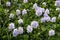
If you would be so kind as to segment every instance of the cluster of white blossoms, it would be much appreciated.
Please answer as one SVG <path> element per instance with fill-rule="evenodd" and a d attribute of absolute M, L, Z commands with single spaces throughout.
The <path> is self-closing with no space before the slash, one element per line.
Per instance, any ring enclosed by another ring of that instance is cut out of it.
<path fill-rule="evenodd" d="M 10 23 L 8 27 L 10 32 L 11 31 L 13 30 L 13 34 L 12 32 L 13 36 L 14 37 L 15 37 L 20 34 L 23 34 L 24 30 L 23 32 L 23 27 L 21 27 L 15 28 L 15 27 L 14 23 Z M 33 28 L 37 28 L 38 26 L 38 22 L 36 21 L 32 21 L 30 26 L 29 24 L 27 27 L 27 33 L 31 33 L 33 30 Z"/>
<path fill-rule="evenodd" d="M 16 11 L 16 15 L 19 16 L 21 13 L 21 12 L 18 8 Z M 23 15 L 27 14 L 27 10 L 25 9 L 22 10 L 22 16 Z"/>
<path fill-rule="evenodd" d="M 40 16 L 44 13 L 43 17 L 44 15 L 44 17 L 41 18 L 41 23 L 45 22 L 49 22 L 51 20 L 51 21 L 55 21 L 56 19 L 55 17 L 55 20 L 54 20 L 50 18 L 48 14 L 50 14 L 50 13 L 49 9 L 46 9 L 45 11 L 45 9 L 38 6 L 36 2 L 33 6 L 33 10 L 34 8 L 36 13 L 34 13 L 38 16 Z M 42 3 L 44 4 L 45 3 L 47 2 Z M 46 5 L 47 4 L 45 4 L 45 5 Z"/>
<path fill-rule="evenodd" d="M 41 18 L 41 23 L 46 22 L 50 22 L 48 21 L 52 22 L 56 22 L 56 17 L 54 17 L 50 18 L 48 14 L 50 14 L 49 10 L 47 9 L 46 9 L 43 16 L 45 16 Z"/>
<path fill-rule="evenodd" d="M 17 30 L 17 28 L 13 30 L 13 36 L 15 37 L 19 35 L 19 34 L 23 34 L 23 27 L 19 27 Z"/>
<path fill-rule="evenodd" d="M 33 6 L 33 10 L 34 8 L 36 12 L 35 14 L 38 16 L 41 16 L 42 14 L 45 10 L 45 9 L 38 6 L 36 2 Z"/>
<path fill-rule="evenodd" d="M 52 22 L 56 22 L 56 17 L 49 18 L 51 17 L 47 14 L 50 14 L 50 12 L 48 8 L 45 9 L 38 6 L 36 2 L 34 5 L 33 3 L 33 9 L 35 9 L 35 12 L 36 16 L 40 17 L 42 14 L 43 16 L 40 20 L 41 23 L 46 22 L 50 22 L 48 21 Z M 15 28 L 15 27 L 14 23 L 10 23 L 8 27 L 8 28 L 10 31 L 13 30 L 13 33 L 12 33 L 14 37 L 15 37 L 20 34 L 23 34 L 24 30 L 23 31 L 23 27 L 21 27 Z M 32 21 L 30 25 L 27 25 L 27 33 L 31 33 L 33 30 L 33 28 L 37 28 L 39 26 L 38 21 Z M 18 16 L 22 13 L 22 15 L 23 15 L 27 14 L 27 10 L 25 9 L 21 10 L 23 11 L 21 12 L 19 9 L 16 10 L 16 15 Z M 55 31 L 51 29 L 50 31 L 49 29 L 49 36 L 54 36 L 55 35 Z M 55 6 L 60 7 L 60 1 L 57 0 L 55 3 Z M 23 23 L 23 19 L 19 18 L 18 23 L 19 25 Z M 14 18 L 14 14 L 12 13 L 10 13 L 9 18 L 13 18 L 12 19 Z M 10 2 L 6 2 L 6 6 L 11 6 L 11 3 Z M 23 0 L 24 3 L 27 3 L 29 1 L 27 0 Z M 46 6 L 46 2 L 41 3 L 45 6 Z M 60 8 L 56 8 L 57 11 L 60 11 Z M 60 16 L 60 15 L 59 14 L 59 16 Z"/>
<path fill-rule="evenodd" d="M 50 30 L 49 31 L 49 36 L 54 36 L 55 35 L 55 31 L 52 29 Z"/>
<path fill-rule="evenodd" d="M 27 33 L 29 33 L 33 31 L 33 28 L 37 28 L 39 24 L 38 23 L 37 21 L 32 21 L 30 25 L 27 26 Z"/>

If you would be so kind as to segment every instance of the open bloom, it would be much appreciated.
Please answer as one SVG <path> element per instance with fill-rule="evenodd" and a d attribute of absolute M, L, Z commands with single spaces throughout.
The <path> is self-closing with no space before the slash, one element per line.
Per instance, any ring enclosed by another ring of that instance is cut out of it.
<path fill-rule="evenodd" d="M 31 25 L 33 28 L 37 28 L 38 26 L 38 22 L 37 21 L 33 21 L 32 20 Z"/>
<path fill-rule="evenodd" d="M 33 9 L 37 10 L 39 7 L 38 8 L 37 3 L 36 3 L 34 4 L 33 5 Z"/>
<path fill-rule="evenodd" d="M 60 7 L 60 1 L 55 1 L 55 6 Z"/>
<path fill-rule="evenodd" d="M 27 0 L 23 0 L 24 3 L 27 3 L 29 1 Z"/>
<path fill-rule="evenodd" d="M 18 30 L 19 34 L 23 34 L 23 27 L 19 27 Z"/>
<path fill-rule="evenodd" d="M 13 32 L 13 37 L 15 37 L 19 34 L 18 29 L 14 29 Z"/>
<path fill-rule="evenodd" d="M 27 10 L 25 9 L 22 10 L 22 15 L 27 14 Z"/>
<path fill-rule="evenodd" d="M 35 9 L 36 13 L 34 13 L 38 16 L 41 16 L 42 14 L 45 10 L 44 8 L 39 7 L 36 11 Z"/>
<path fill-rule="evenodd" d="M 42 11 L 38 10 L 37 9 L 35 14 L 38 16 L 41 16 L 42 15 Z"/>
<path fill-rule="evenodd" d="M 41 19 L 41 23 L 45 22 L 49 22 L 50 21 L 50 17 L 48 16 L 46 17 L 42 17 Z"/>
<path fill-rule="evenodd" d="M 23 21 L 24 20 L 20 19 L 18 21 L 19 24 L 23 23 Z"/>
<path fill-rule="evenodd" d="M 13 18 L 12 19 L 14 18 L 14 14 L 11 13 L 9 16 L 9 18 Z"/>
<path fill-rule="evenodd" d="M 15 28 L 15 27 L 14 23 L 10 23 L 8 28 L 9 28 L 10 31 Z"/>
<path fill-rule="evenodd" d="M 55 35 L 55 31 L 52 29 L 50 30 L 49 31 L 49 36 L 54 36 Z"/>
<path fill-rule="evenodd" d="M 22 13 L 21 12 L 18 8 L 16 11 L 16 15 L 18 16 Z"/>
<path fill-rule="evenodd" d="M 53 18 L 49 21 L 53 22 L 56 22 L 56 17 L 52 17 Z"/>
<path fill-rule="evenodd" d="M 28 33 L 32 32 L 33 28 L 29 25 L 27 27 L 27 33 Z"/>
<path fill-rule="evenodd" d="M 6 6 L 9 7 L 7 6 L 11 6 L 11 2 L 7 1 L 9 2 L 6 2 Z"/>

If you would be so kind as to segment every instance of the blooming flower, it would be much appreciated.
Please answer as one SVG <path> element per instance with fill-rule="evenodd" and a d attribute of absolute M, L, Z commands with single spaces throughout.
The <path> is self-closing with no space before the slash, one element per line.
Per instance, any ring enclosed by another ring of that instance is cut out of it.
<path fill-rule="evenodd" d="M 53 22 L 56 22 L 56 17 L 52 17 L 53 18 L 49 21 Z"/>
<path fill-rule="evenodd" d="M 38 8 L 37 3 L 33 4 L 33 9 L 37 10 Z"/>
<path fill-rule="evenodd" d="M 17 34 L 23 34 L 23 27 L 19 27 L 18 30 L 19 33 Z"/>
<path fill-rule="evenodd" d="M 19 32 L 18 33 L 18 29 L 14 29 L 13 32 L 13 37 L 16 37 L 17 36 Z"/>
<path fill-rule="evenodd" d="M 29 25 L 27 27 L 27 33 L 28 33 L 32 32 L 33 28 Z"/>
<path fill-rule="evenodd" d="M 9 28 L 10 31 L 15 28 L 15 27 L 14 23 L 10 23 L 8 28 Z"/>
<path fill-rule="evenodd" d="M 42 11 L 38 10 L 37 9 L 35 14 L 38 16 L 41 16 L 42 15 Z"/>
<path fill-rule="evenodd" d="M 46 8 L 45 13 L 49 14 L 50 13 L 48 8 L 47 10 Z"/>
<path fill-rule="evenodd" d="M 22 10 L 22 15 L 27 14 L 27 10 L 25 9 Z"/>
<path fill-rule="evenodd" d="M 54 36 L 55 35 L 55 31 L 52 29 L 50 30 L 49 31 L 49 36 Z"/>
<path fill-rule="evenodd" d="M 33 28 L 37 28 L 38 26 L 38 22 L 37 21 L 33 21 L 32 20 L 31 25 Z"/>
<path fill-rule="evenodd" d="M 16 15 L 18 16 L 22 13 L 21 12 L 18 8 L 16 11 Z"/>
<path fill-rule="evenodd" d="M 46 6 L 46 2 L 41 3 L 45 6 Z"/>
<path fill-rule="evenodd" d="M 60 1 L 55 1 L 55 6 L 60 7 Z"/>
<path fill-rule="evenodd" d="M 27 3 L 29 1 L 27 0 L 23 0 L 24 3 Z"/>
<path fill-rule="evenodd" d="M 35 9 L 36 13 L 34 13 L 38 16 L 41 16 L 42 14 L 45 10 L 44 8 L 39 7 L 36 11 Z"/>
<path fill-rule="evenodd" d="M 11 13 L 9 16 L 9 18 L 13 18 L 12 19 L 14 18 L 14 14 Z"/>
<path fill-rule="evenodd" d="M 24 20 L 20 19 L 18 21 L 19 24 L 23 23 L 23 21 Z"/>
<path fill-rule="evenodd" d="M 48 16 L 46 17 L 42 17 L 41 19 L 41 23 L 50 21 L 50 17 Z"/>
<path fill-rule="evenodd" d="M 6 2 L 6 6 L 9 7 L 7 6 L 11 6 L 11 2 L 7 1 L 9 2 Z"/>

